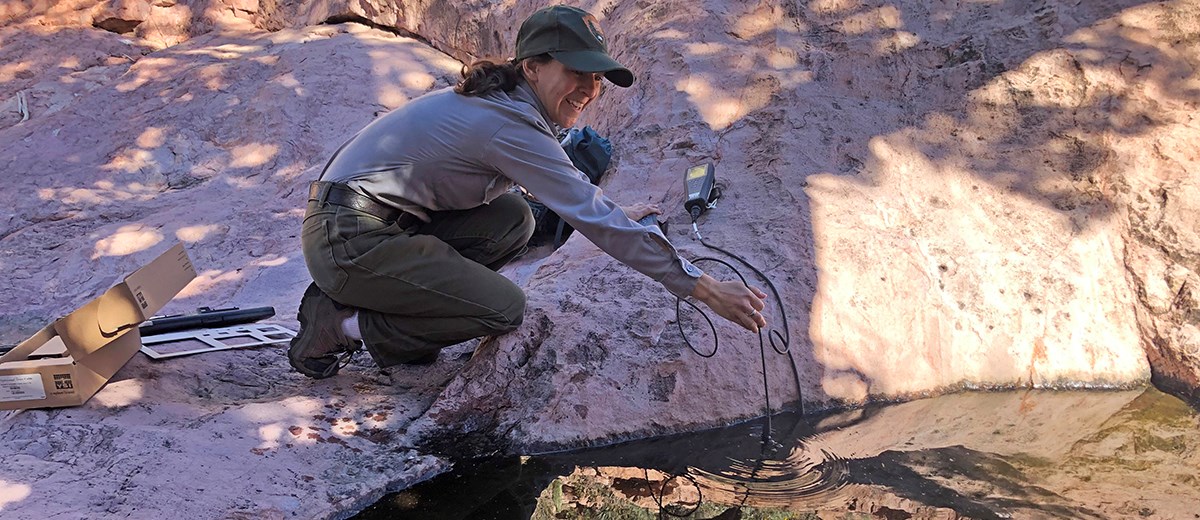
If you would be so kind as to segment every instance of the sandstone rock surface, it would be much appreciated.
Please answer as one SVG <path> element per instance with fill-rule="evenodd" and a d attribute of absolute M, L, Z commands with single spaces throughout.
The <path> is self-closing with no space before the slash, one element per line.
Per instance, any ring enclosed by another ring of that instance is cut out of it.
<path fill-rule="evenodd" d="M 790 319 L 791 356 L 768 356 L 766 376 L 777 405 L 803 400 L 819 406 L 972 387 L 1108 386 L 1136 384 L 1153 376 L 1193 389 L 1195 356 L 1185 279 L 1196 265 L 1173 250 L 1193 233 L 1187 219 L 1157 218 L 1155 234 L 1137 232 L 1143 212 L 1192 211 L 1185 171 L 1196 162 L 1194 150 L 1180 145 L 1195 127 L 1197 46 L 1186 34 L 1200 25 L 1195 4 L 1130 2 L 1089 6 L 1041 2 L 983 5 L 834 2 L 798 6 L 787 2 L 614 4 L 604 12 L 610 25 L 626 29 L 612 38 L 622 57 L 650 75 L 629 91 L 610 91 L 587 121 L 610 131 L 624 148 L 608 191 L 666 205 L 678 244 L 694 256 L 710 253 L 689 238 L 679 178 L 686 166 L 713 159 L 725 186 L 725 199 L 700 222 L 709 241 L 742 253 L 778 282 Z M 528 281 L 531 324 L 499 344 L 505 355 L 468 366 L 414 430 L 445 438 L 445 424 L 503 437 L 521 450 L 571 446 L 659 430 L 662 423 L 714 425 L 691 410 L 729 418 L 756 414 L 763 400 L 756 340 L 735 334 L 715 358 L 703 361 L 688 353 L 675 327 L 671 301 L 649 283 L 625 282 L 620 267 L 577 238 L 541 266 Z M 1135 251 L 1149 247 L 1159 271 L 1143 276 L 1173 298 L 1148 317 Z M 592 347 L 593 357 L 579 355 L 589 345 L 634 345 L 616 352 Z M 1155 200 L 1146 191 L 1162 189 L 1173 195 Z M 627 313 L 597 315 L 624 304 Z"/>
<path fill-rule="evenodd" d="M 163 312 L 187 312 L 204 305 L 275 306 L 279 322 L 295 327 L 296 302 L 309 280 L 296 243 L 308 179 L 343 139 L 375 115 L 453 79 L 459 64 L 419 42 L 353 23 L 269 32 L 251 29 L 235 23 L 157 52 L 142 40 L 84 27 L 6 26 L 2 31 L 4 59 L 3 100 L 24 91 L 29 119 L 4 108 L 0 161 L 7 172 L 2 257 L 8 299 L 2 311 L 5 340 L 12 343 L 98 294 L 175 241 L 185 242 L 200 276 Z M 262 348 L 152 362 L 139 354 L 85 407 L 0 413 L 0 510 L 5 518 L 77 517 L 342 518 L 369 505 L 389 489 L 403 488 L 449 467 L 445 461 L 414 451 L 403 437 L 405 426 L 426 409 L 461 362 L 450 352 L 431 370 L 385 377 L 363 365 L 349 368 L 347 377 L 317 383 L 291 372 L 279 348 Z M 53 46 L 61 50 L 56 56 L 35 50 Z"/>
<path fill-rule="evenodd" d="M 525 326 L 467 359 L 474 344 L 446 354 L 429 374 L 401 374 L 397 384 L 361 363 L 330 383 L 311 383 L 291 374 L 278 350 L 234 351 L 158 365 L 137 359 L 86 407 L 5 414 L 1 424 L 4 516 L 91 511 L 116 516 L 148 511 L 166 463 L 182 466 L 201 453 L 221 453 L 204 472 L 236 476 L 249 459 L 269 473 L 253 507 L 233 494 L 246 486 L 187 491 L 169 505 L 204 517 L 287 515 L 334 517 L 443 466 L 409 448 L 423 442 L 459 452 L 573 447 L 729 423 L 764 413 L 764 376 L 773 408 L 822 407 L 974 387 L 1123 386 L 1155 382 L 1193 397 L 1200 386 L 1200 245 L 1195 114 L 1200 98 L 1200 3 L 1193 0 L 1086 3 L 1022 0 L 997 3 L 816 1 L 605 1 L 584 5 L 602 19 L 616 57 L 640 74 L 634 88 L 607 90 L 583 120 L 614 140 L 618 155 L 602 187 L 619 203 L 662 203 L 674 242 L 690 256 L 717 256 L 690 237 L 680 178 L 687 165 L 714 161 L 725 197 L 699 223 L 707 241 L 739 253 L 770 275 L 784 301 L 767 309 L 791 354 L 767 353 L 763 374 L 757 337 L 723 328 L 721 350 L 707 360 L 687 351 L 669 294 L 575 236 L 559 251 L 509 269 L 530 296 Z M 297 238 L 307 183 L 340 142 L 376 115 L 454 80 L 462 60 L 509 54 L 518 22 L 540 2 L 247 1 L 55 2 L 27 0 L 0 5 L 0 169 L 7 173 L 0 221 L 1 339 L 12 343 L 101 292 L 175 239 L 186 243 L 201 276 L 166 310 L 178 312 L 204 305 L 274 306 L 287 326 L 308 280 Z M 99 467 L 126 480 L 105 478 L 91 497 L 56 507 L 47 497 Z M 684 314 L 685 330 L 702 351 L 712 345 L 697 316 Z M 73 441 L 38 441 L 60 428 L 87 442 L 63 455 Z M 321 467 L 330 458 L 345 468 L 388 466 L 366 475 Z"/>

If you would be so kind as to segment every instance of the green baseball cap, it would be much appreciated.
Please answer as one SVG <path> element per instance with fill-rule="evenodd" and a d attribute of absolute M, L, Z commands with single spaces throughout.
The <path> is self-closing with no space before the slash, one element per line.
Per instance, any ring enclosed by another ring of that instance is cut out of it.
<path fill-rule="evenodd" d="M 582 72 L 602 72 L 609 81 L 621 87 L 629 87 L 634 81 L 633 73 L 613 59 L 608 53 L 605 38 L 595 17 L 585 11 L 574 7 L 559 5 L 538 10 L 523 22 L 518 33 L 516 45 L 516 61 L 543 54 L 548 54 L 571 69 Z"/>

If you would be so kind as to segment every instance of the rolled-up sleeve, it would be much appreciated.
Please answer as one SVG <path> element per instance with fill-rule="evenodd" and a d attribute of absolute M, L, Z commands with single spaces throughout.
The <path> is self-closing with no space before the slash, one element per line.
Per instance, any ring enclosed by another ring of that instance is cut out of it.
<path fill-rule="evenodd" d="M 619 261 L 659 282 L 676 296 L 686 297 L 691 294 L 702 272 L 679 254 L 657 227 L 640 225 L 628 218 L 621 208 L 577 170 L 559 144 L 553 137 L 532 125 L 513 122 L 502 126 L 489 140 L 484 151 L 484 159 L 513 181 L 523 187 L 601 249 Z"/>

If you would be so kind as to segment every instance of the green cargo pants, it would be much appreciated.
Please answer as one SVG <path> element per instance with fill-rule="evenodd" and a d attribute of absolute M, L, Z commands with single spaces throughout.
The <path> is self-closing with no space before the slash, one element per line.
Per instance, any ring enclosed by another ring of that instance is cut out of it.
<path fill-rule="evenodd" d="M 310 200 L 303 225 L 302 243 L 305 260 L 316 285 L 335 301 L 358 309 L 360 327 L 366 348 L 381 369 L 419 359 L 445 347 L 478 337 L 512 331 L 521 324 L 525 307 L 524 291 L 496 271 L 524 249 L 535 228 L 528 204 L 519 195 L 508 193 L 485 205 L 470 210 L 433 212 L 429 223 L 418 222 L 406 228 L 352 208 Z"/>

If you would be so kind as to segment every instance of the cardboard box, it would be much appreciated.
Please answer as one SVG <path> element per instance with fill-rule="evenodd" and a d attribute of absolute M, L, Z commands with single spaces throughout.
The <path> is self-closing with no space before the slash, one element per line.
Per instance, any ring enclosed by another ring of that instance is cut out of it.
<path fill-rule="evenodd" d="M 50 324 L 0 357 L 0 410 L 74 406 L 85 403 L 141 348 L 138 326 L 160 309 L 195 277 L 196 273 L 181 243 L 177 244 L 157 258 L 128 276 L 120 283 L 78 309 Z"/>

